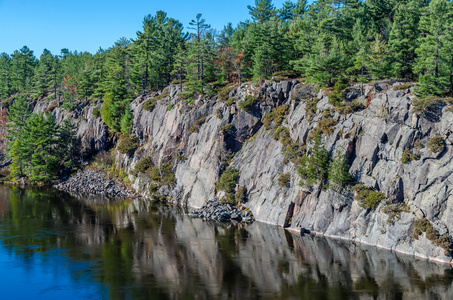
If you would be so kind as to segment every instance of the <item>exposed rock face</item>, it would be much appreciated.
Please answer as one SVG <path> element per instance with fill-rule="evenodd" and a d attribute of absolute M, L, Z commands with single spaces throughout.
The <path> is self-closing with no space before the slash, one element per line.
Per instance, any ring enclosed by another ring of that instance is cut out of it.
<path fill-rule="evenodd" d="M 247 188 L 247 205 L 257 220 L 283 226 L 290 203 L 296 203 L 290 226 L 295 230 L 302 227 L 318 233 L 345 238 L 421 256 L 447 261 L 452 259 L 444 255 L 444 250 L 435 245 L 422 234 L 416 241 L 411 237 L 415 220 L 426 217 L 440 234 L 453 232 L 453 151 L 452 142 L 453 114 L 445 107 L 437 106 L 423 116 L 414 115 L 412 89 L 403 90 L 393 89 L 400 83 L 380 82 L 365 86 L 365 97 L 360 97 L 360 88 L 352 89 L 346 94 L 347 99 L 365 104 L 367 108 L 345 115 L 335 112 L 325 92 L 317 92 L 313 86 L 289 82 L 267 82 L 260 87 L 244 84 L 232 90 L 229 96 L 237 101 L 231 107 L 212 98 L 196 100 L 193 106 L 178 98 L 178 86 L 166 87 L 167 96 L 158 102 L 152 111 L 143 110 L 145 100 L 140 96 L 130 105 L 134 116 L 133 132 L 140 140 L 142 145 L 132 156 L 117 154 L 118 166 L 132 171 L 139 161 L 149 155 L 156 166 L 166 162 L 172 164 L 176 179 L 175 186 L 159 190 L 179 203 L 199 208 L 215 196 L 215 183 L 227 165 L 227 157 L 232 153 L 236 153 L 230 164 L 240 171 L 239 185 Z M 292 141 L 310 145 L 310 135 L 328 113 L 334 121 L 331 131 L 323 134 L 323 142 L 332 157 L 339 150 L 346 151 L 355 181 L 382 192 L 391 203 L 405 203 L 410 210 L 401 212 L 399 218 L 389 221 L 389 215 L 384 213 L 385 203 L 372 210 L 361 208 L 353 198 L 352 190 L 345 189 L 341 193 L 326 189 L 301 187 L 296 165 L 285 160 L 283 144 L 273 138 L 273 130 L 267 130 L 262 126 L 263 118 L 274 106 L 288 103 L 289 111 L 282 124 L 288 129 Z M 77 117 L 78 133 L 87 152 L 103 150 L 108 143 L 106 127 L 100 119 L 92 115 L 93 107 L 87 106 L 72 114 L 73 118 Z M 140 175 L 130 177 L 136 190 L 147 197 L 150 180 Z M 438 134 L 446 140 L 446 149 L 433 154 L 428 147 L 429 140 Z M 238 104 L 248 95 L 257 96 L 260 100 L 250 112 L 240 111 Z M 403 164 L 401 159 L 405 149 L 411 149 L 421 157 Z M 280 187 L 277 180 L 282 172 L 291 174 L 289 187 Z M 68 116 L 59 107 L 52 111 L 59 122 Z M 310 99 L 315 99 L 318 104 L 307 113 L 307 106 Z M 206 118 L 197 129 L 190 129 L 200 118 Z M 35 112 L 47 109 L 38 103 Z M 420 147 L 414 148 L 416 142 Z M 229 124 L 227 131 L 224 126 Z"/>

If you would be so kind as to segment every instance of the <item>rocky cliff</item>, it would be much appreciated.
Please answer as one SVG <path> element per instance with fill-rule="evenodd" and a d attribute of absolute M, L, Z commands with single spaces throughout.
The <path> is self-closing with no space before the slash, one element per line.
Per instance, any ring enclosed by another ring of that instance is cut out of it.
<path fill-rule="evenodd" d="M 149 197 L 150 177 L 133 171 L 136 164 L 149 156 L 154 165 L 171 164 L 176 178 L 174 186 L 160 188 L 159 192 L 176 202 L 193 207 L 199 207 L 216 196 L 215 183 L 228 165 L 239 170 L 239 186 L 246 187 L 246 205 L 250 209 L 257 220 L 282 226 L 288 214 L 291 229 L 298 230 L 304 228 L 317 233 L 348 239 L 433 259 L 451 262 L 451 257 L 436 237 L 449 237 L 453 228 L 453 202 L 451 182 L 453 170 L 451 138 L 453 114 L 445 104 L 437 103 L 415 113 L 413 87 L 399 82 L 377 82 L 364 86 L 363 97 L 359 86 L 346 90 L 346 107 L 339 107 L 329 104 L 329 91 L 319 90 L 314 86 L 293 81 L 266 82 L 261 85 L 243 84 L 229 90 L 228 105 L 215 97 L 199 99 L 190 105 L 183 99 L 177 86 L 169 86 L 162 93 L 152 111 L 143 109 L 144 103 L 158 94 L 138 98 L 131 103 L 133 115 L 133 134 L 140 139 L 140 147 L 132 154 L 116 153 L 117 166 L 129 171 L 133 188 Z M 323 144 L 333 158 L 338 150 L 346 153 L 354 181 L 384 194 L 386 199 L 370 210 L 360 206 L 351 188 L 340 190 L 327 188 L 323 185 L 301 186 L 297 170 L 299 162 L 297 158 L 312 144 L 311 137 L 315 131 L 321 133 Z M 70 117 L 77 123 L 79 136 L 87 154 L 102 150 L 115 142 L 115 138 L 109 138 L 106 125 L 92 113 L 95 106 L 87 105 L 70 114 L 57 107 L 52 111 L 58 121 Z M 429 220 L 430 228 L 416 239 L 413 235 L 416 220 Z M 439 151 L 433 153 L 428 145 L 435 136 L 440 136 L 444 143 Z M 274 108 L 284 106 L 282 120 L 267 118 Z M 247 111 L 240 109 L 240 103 L 254 96 L 258 101 Z M 35 111 L 44 111 L 54 104 L 43 101 L 35 105 Z M 278 180 L 282 173 L 289 173 L 289 183 L 282 186 Z M 283 139 L 278 137 L 277 131 L 286 133 Z"/>

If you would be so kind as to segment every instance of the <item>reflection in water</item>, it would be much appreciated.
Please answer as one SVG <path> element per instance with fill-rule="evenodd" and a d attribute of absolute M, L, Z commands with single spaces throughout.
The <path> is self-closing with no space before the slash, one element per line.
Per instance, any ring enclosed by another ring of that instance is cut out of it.
<path fill-rule="evenodd" d="M 371 247 L 319 237 L 299 236 L 274 226 L 256 223 L 245 227 L 231 227 L 189 218 L 176 209 L 167 207 L 156 207 L 147 202 L 137 200 L 116 202 L 102 201 L 98 198 L 78 199 L 54 191 L 28 190 L 0 186 L 0 288 L 7 299 L 39 298 L 90 299 L 243 299 L 247 298 L 284 299 L 453 299 L 453 273 L 451 267 Z"/>

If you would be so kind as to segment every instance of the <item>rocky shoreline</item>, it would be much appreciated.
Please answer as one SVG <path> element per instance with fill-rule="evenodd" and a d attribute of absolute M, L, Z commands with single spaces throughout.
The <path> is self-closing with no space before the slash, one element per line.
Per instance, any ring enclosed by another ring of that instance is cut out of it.
<path fill-rule="evenodd" d="M 86 169 L 79 172 L 65 181 L 55 185 L 53 187 L 59 190 L 72 193 L 95 195 L 100 195 L 113 198 L 136 198 L 140 196 L 130 189 L 122 182 L 119 179 L 115 180 L 110 177 L 107 173 L 102 170 L 96 169 Z"/>
<path fill-rule="evenodd" d="M 252 222 L 255 220 L 250 210 L 245 208 L 241 206 L 237 207 L 230 204 L 223 204 L 216 200 L 209 200 L 205 205 L 198 209 L 189 213 L 189 216 L 196 218 L 200 218 L 204 220 L 212 220 L 222 222 L 228 222 L 247 223 Z"/>

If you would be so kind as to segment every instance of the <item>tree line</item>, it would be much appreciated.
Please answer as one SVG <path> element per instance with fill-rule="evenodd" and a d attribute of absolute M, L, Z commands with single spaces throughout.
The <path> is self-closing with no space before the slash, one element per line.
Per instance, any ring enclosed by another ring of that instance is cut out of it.
<path fill-rule="evenodd" d="M 103 101 L 101 116 L 112 131 L 125 132 L 130 131 L 131 117 L 128 106 L 134 97 L 162 88 L 171 83 L 183 84 L 186 91 L 201 94 L 212 94 L 217 87 L 242 81 L 267 79 L 276 74 L 281 74 L 304 77 L 306 81 L 332 87 L 339 80 L 352 83 L 385 78 L 398 78 L 417 82 L 415 91 L 419 96 L 442 95 L 453 91 L 453 3 L 447 0 L 319 0 L 310 5 L 304 0 L 299 0 L 295 3 L 286 1 L 281 8 L 276 8 L 270 0 L 255 0 L 255 6 L 249 5 L 250 20 L 243 21 L 234 27 L 230 22 L 220 32 L 214 31 L 200 13 L 188 25 L 188 32 L 184 30 L 183 24 L 162 11 L 144 18 L 142 28 L 133 39 L 120 38 L 111 48 L 93 54 L 62 49 L 60 54 L 53 54 L 45 49 L 38 60 L 29 48 L 25 46 L 11 54 L 1 53 L 0 58 L 0 98 L 6 98 L 21 92 L 30 93 L 36 97 L 55 97 L 70 109 L 77 99 L 98 99 Z"/>

